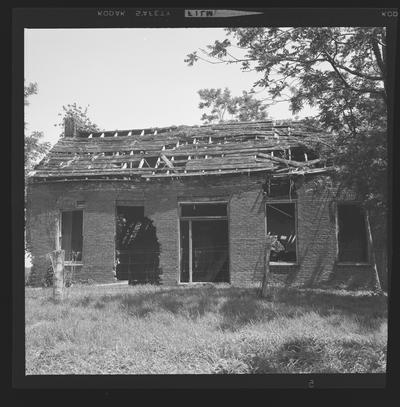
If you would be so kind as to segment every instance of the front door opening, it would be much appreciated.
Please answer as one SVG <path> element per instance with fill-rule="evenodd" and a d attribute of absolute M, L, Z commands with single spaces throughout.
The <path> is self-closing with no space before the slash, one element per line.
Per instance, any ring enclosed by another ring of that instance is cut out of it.
<path fill-rule="evenodd" d="M 225 204 L 203 204 L 183 204 L 181 208 L 180 233 L 180 282 L 229 282 L 229 258 L 228 235 L 228 223 Z"/>
<path fill-rule="evenodd" d="M 144 207 L 132 206 L 117 206 L 116 245 L 116 274 L 118 280 L 129 280 L 129 284 L 148 283 L 159 283 L 160 279 L 159 257 L 160 249 L 156 234 L 156 229 L 151 220 L 144 216 Z"/>

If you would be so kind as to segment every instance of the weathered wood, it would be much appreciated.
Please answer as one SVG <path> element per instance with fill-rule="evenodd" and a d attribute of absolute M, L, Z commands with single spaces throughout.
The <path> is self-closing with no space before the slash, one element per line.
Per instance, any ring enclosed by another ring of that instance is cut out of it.
<path fill-rule="evenodd" d="M 160 158 L 164 161 L 168 168 L 174 169 L 174 165 L 172 163 L 164 154 L 160 154 Z"/>
<path fill-rule="evenodd" d="M 261 290 L 261 296 L 265 299 L 268 295 L 268 283 L 270 275 L 270 255 L 272 244 L 272 238 L 269 234 L 265 236 L 264 249 L 264 271 Z"/>
<path fill-rule="evenodd" d="M 268 159 L 272 161 L 273 161 L 285 164 L 289 166 L 298 167 L 303 167 L 304 165 L 304 163 L 286 159 L 281 158 L 270 155 L 271 154 L 258 153 L 257 156 L 260 157 Z"/>
<path fill-rule="evenodd" d="M 296 163 L 296 165 L 290 165 L 298 168 L 305 167 L 309 167 L 315 165 L 315 164 L 323 162 L 321 159 L 316 159 L 314 160 L 310 160 L 302 162 L 296 161 L 296 162 L 292 160 L 291 162 L 294 163 Z M 259 163 L 265 162 L 269 159 L 266 157 L 264 158 L 256 158 L 256 162 L 261 162 Z M 272 158 L 271 159 L 272 161 L 281 162 L 277 160 L 281 160 L 280 158 L 274 157 L 271 155 Z M 287 161 L 286 163 L 288 163 L 288 161 L 289 160 L 284 160 Z M 264 154 L 262 155 L 266 155 L 268 154 Z"/>
<path fill-rule="evenodd" d="M 65 250 L 56 250 L 50 253 L 50 255 L 54 274 L 53 281 L 53 297 L 55 301 L 63 301 L 64 281 L 64 270 Z"/>
<path fill-rule="evenodd" d="M 301 168 L 305 166 L 304 162 L 282 159 L 265 153 L 280 150 L 286 150 L 306 146 L 309 140 L 322 141 L 327 135 L 320 130 L 316 132 L 308 129 L 299 122 L 288 122 L 260 121 L 258 122 L 226 123 L 198 126 L 175 126 L 164 128 L 157 128 L 125 130 L 118 130 L 80 134 L 75 137 L 63 138 L 53 147 L 45 160 L 35 167 L 34 178 L 41 178 L 85 176 L 90 177 L 112 175 L 129 176 L 142 174 L 141 169 L 136 168 L 142 159 L 157 158 L 162 154 L 165 166 L 162 171 L 175 173 L 164 175 L 173 176 L 179 172 L 177 168 L 190 172 L 191 168 L 212 175 L 212 170 L 225 173 L 234 173 L 244 167 L 250 171 L 255 168 L 263 168 L 265 158 L 290 167 Z M 209 160 L 223 156 L 225 160 L 218 162 Z M 308 161 L 307 167 L 315 165 L 317 160 Z M 184 156 L 190 156 L 194 160 L 189 164 Z M 179 157 L 179 163 L 172 163 L 172 157 Z M 251 158 L 252 153 L 258 154 L 260 158 Z M 268 163 L 268 167 L 277 168 Z M 278 132 L 280 137 L 274 137 Z"/>
<path fill-rule="evenodd" d="M 302 169 L 291 171 L 290 169 L 288 172 L 284 173 L 280 173 L 272 174 L 273 179 L 274 178 L 282 178 L 287 176 L 291 174 L 299 175 L 312 174 L 325 173 L 335 171 L 335 167 L 331 166 L 331 167 L 318 168 L 312 169 Z"/>
<path fill-rule="evenodd" d="M 367 230 L 368 240 L 368 244 L 369 250 L 368 250 L 370 257 L 370 261 L 372 264 L 372 277 L 375 291 L 381 292 L 382 290 L 378 272 L 373 241 L 372 233 L 370 225 L 369 216 L 368 212 L 366 212 L 365 217 L 365 221 Z"/>
<path fill-rule="evenodd" d="M 61 249 L 60 238 L 61 234 L 60 227 L 61 220 L 57 215 L 55 218 L 55 250 L 58 251 Z"/>
<path fill-rule="evenodd" d="M 186 170 L 189 171 L 198 170 L 196 171 L 207 170 L 205 171 L 214 170 L 222 171 L 226 170 L 243 169 L 266 168 L 273 168 L 274 166 L 272 163 L 268 165 L 268 163 L 245 162 L 241 162 L 223 163 L 220 164 L 216 163 L 212 163 L 207 165 L 202 160 L 200 163 L 192 165 L 186 165 Z"/>
<path fill-rule="evenodd" d="M 253 168 L 233 170 L 210 171 L 204 172 L 198 172 L 198 171 L 191 173 L 184 173 L 166 174 L 164 173 L 160 174 L 156 174 L 142 175 L 143 178 L 161 178 L 184 177 L 198 176 L 211 175 L 220 175 L 229 174 L 250 173 L 257 172 L 272 171 L 276 167 L 263 167 L 261 168 Z"/>

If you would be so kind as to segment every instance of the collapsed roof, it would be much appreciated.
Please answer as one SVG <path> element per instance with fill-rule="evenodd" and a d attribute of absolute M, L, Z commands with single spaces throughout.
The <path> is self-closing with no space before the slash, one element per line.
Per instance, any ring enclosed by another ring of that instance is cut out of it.
<path fill-rule="evenodd" d="M 270 121 L 236 122 L 197 126 L 175 126 L 159 128 L 107 131 L 91 133 L 75 131 L 71 134 L 67 134 L 57 142 L 46 156 L 35 168 L 29 177 L 34 181 L 46 181 L 88 179 L 133 179 L 172 178 L 262 172 L 268 173 L 273 177 L 285 177 L 291 174 L 318 173 L 329 171 L 332 167 L 318 157 L 313 147 L 329 145 L 332 135 L 321 130 L 307 127 L 300 121 L 278 122 Z"/>

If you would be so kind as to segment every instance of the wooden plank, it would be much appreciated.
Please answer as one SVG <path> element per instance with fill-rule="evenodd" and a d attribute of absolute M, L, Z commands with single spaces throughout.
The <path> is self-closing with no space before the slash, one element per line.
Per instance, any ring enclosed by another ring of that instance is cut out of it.
<path fill-rule="evenodd" d="M 368 244 L 369 262 L 372 266 L 373 281 L 374 287 L 377 291 L 381 291 L 382 290 L 378 272 L 376 259 L 375 256 L 375 251 L 374 247 L 372 234 L 369 217 L 368 211 L 366 211 L 365 214 L 365 221 L 367 232 L 368 240 Z"/>
<path fill-rule="evenodd" d="M 118 169 L 106 169 L 84 170 L 58 171 L 41 171 L 40 173 L 38 170 L 34 177 L 46 178 L 53 177 L 70 177 L 75 175 L 78 176 L 84 176 L 107 175 L 130 175 L 137 174 L 139 175 L 145 173 L 151 173 L 153 170 L 150 168 L 140 168 L 142 169 L 136 168 L 132 169 L 128 168 L 124 169 L 116 168 Z"/>
<path fill-rule="evenodd" d="M 301 162 L 274 157 L 265 152 L 300 147 L 305 147 L 306 140 L 316 140 L 322 142 L 324 138 L 333 136 L 320 130 L 308 129 L 299 122 L 284 122 L 262 121 L 262 122 L 228 123 L 199 126 L 175 126 L 164 128 L 146 128 L 141 137 L 141 130 L 120 130 L 92 133 L 92 138 L 88 139 L 89 134 L 74 138 L 62 139 L 55 145 L 45 160 L 35 167 L 38 177 L 47 177 L 80 174 L 91 176 L 95 174 L 118 174 L 123 175 L 141 173 L 137 168 L 121 168 L 121 166 L 136 166 L 144 158 L 159 158 L 161 149 L 166 147 L 162 160 L 166 167 L 175 171 L 196 169 L 197 170 L 221 170 L 226 171 L 244 167 L 245 169 L 264 168 L 266 159 L 297 168 L 308 167 L 317 164 L 320 160 Z M 178 158 L 174 167 L 171 158 L 184 155 L 193 158 L 190 163 L 185 159 Z M 95 156 L 107 152 L 116 153 L 111 156 Z M 279 141 L 273 138 L 274 131 L 280 133 Z M 258 159 L 251 156 L 252 153 L 260 155 Z M 208 159 L 195 157 L 207 155 Z M 288 136 L 289 128 L 292 134 Z M 104 133 L 104 138 L 98 137 Z M 123 153 L 130 154 L 129 158 Z M 224 160 L 219 159 L 222 154 Z M 193 144 L 195 138 L 197 143 Z"/>
<path fill-rule="evenodd" d="M 183 177 L 202 176 L 213 175 L 236 174 L 243 174 L 257 172 L 272 171 L 277 167 L 266 167 L 262 168 L 243 169 L 236 171 L 229 170 L 221 171 L 214 171 L 202 172 L 186 173 L 164 174 L 158 174 L 142 175 L 143 178 L 164 178 Z"/>
<path fill-rule="evenodd" d="M 246 162 L 217 163 L 213 164 L 206 163 L 204 159 L 200 161 L 197 165 L 192 165 L 187 164 L 185 168 L 187 171 L 192 170 L 209 170 L 216 169 L 214 170 L 235 169 L 242 169 L 259 168 L 274 167 L 273 162 L 266 166 L 266 163 Z M 195 162 L 191 160 L 191 164 Z"/>
<path fill-rule="evenodd" d="M 289 166 L 298 167 L 303 167 L 304 165 L 304 163 L 284 159 L 273 156 L 269 154 L 259 153 L 258 152 L 258 157 L 266 158 L 272 161 L 273 161 L 285 164 Z"/>
<path fill-rule="evenodd" d="M 326 168 L 306 169 L 302 169 L 298 171 L 290 171 L 290 169 L 287 173 L 279 174 L 272 174 L 273 179 L 274 178 L 279 178 L 284 177 L 290 175 L 301 175 L 314 174 L 330 172 L 335 170 L 335 168 L 333 167 L 324 167 Z"/>
<path fill-rule="evenodd" d="M 169 168 L 174 169 L 174 165 L 172 163 L 164 154 L 160 154 L 160 157 L 165 163 Z"/>

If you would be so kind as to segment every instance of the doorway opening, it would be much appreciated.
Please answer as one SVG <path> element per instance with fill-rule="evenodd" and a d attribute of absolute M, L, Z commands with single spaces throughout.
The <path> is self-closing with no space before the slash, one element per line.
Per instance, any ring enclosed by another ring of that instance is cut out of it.
<path fill-rule="evenodd" d="M 117 206 L 116 223 L 116 275 L 118 280 L 129 280 L 129 284 L 140 284 L 147 283 L 158 284 L 160 281 L 160 270 L 159 263 L 160 245 L 157 239 L 155 227 L 150 219 L 144 216 L 144 207 L 140 206 Z"/>
<path fill-rule="evenodd" d="M 205 282 L 229 282 L 229 258 L 227 204 L 216 203 L 191 203 L 189 204 L 180 204 L 180 283 Z"/>

